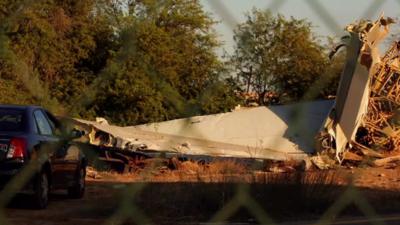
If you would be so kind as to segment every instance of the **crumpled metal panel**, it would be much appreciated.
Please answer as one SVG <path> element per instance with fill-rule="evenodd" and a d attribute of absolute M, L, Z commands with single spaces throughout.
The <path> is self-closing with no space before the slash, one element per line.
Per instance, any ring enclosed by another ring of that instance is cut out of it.
<path fill-rule="evenodd" d="M 350 25 L 346 28 L 350 34 L 350 43 L 347 50 L 347 59 L 340 81 L 335 105 L 332 109 L 329 117 L 326 122 L 324 127 L 335 140 L 336 146 L 336 156 L 340 163 L 342 160 L 341 154 L 355 141 L 356 132 L 360 126 L 367 111 L 370 93 L 370 78 L 376 72 L 376 68 L 380 62 L 379 44 L 385 38 L 389 31 L 388 25 L 393 21 L 389 18 L 384 20 L 383 15 L 374 23 L 368 22 L 364 22 L 354 25 Z"/>
<path fill-rule="evenodd" d="M 126 143 L 134 144 L 135 147 L 141 146 L 140 151 L 176 152 L 187 155 L 203 155 L 221 157 L 229 157 L 252 158 L 280 160 L 301 159 L 314 152 L 314 137 L 320 129 L 334 101 L 316 101 L 280 106 L 245 108 L 227 113 L 194 117 L 131 127 L 119 127 L 108 124 L 75 119 L 76 123 L 90 128 L 91 143 L 97 145 L 105 145 L 133 151 L 138 148 L 127 148 Z M 108 134 L 107 138 L 99 138 L 104 134 Z M 105 139 L 101 143 L 100 139 Z"/>

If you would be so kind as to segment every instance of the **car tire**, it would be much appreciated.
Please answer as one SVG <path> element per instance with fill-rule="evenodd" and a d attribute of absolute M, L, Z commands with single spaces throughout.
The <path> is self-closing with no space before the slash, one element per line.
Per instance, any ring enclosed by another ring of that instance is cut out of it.
<path fill-rule="evenodd" d="M 85 192 L 85 181 L 86 169 L 84 166 L 80 166 L 75 176 L 74 186 L 68 188 L 68 194 L 70 198 L 79 199 L 83 197 Z"/>
<path fill-rule="evenodd" d="M 39 173 L 36 178 L 34 184 L 34 192 L 33 201 L 34 207 L 38 209 L 42 209 L 46 208 L 48 204 L 49 194 L 49 186 L 50 188 L 48 176 L 44 171 L 40 173 Z"/>

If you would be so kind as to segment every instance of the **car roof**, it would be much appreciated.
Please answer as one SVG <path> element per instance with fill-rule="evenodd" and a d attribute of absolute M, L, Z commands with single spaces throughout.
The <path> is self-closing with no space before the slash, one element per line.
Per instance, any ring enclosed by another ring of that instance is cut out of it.
<path fill-rule="evenodd" d="M 25 110 L 42 109 L 43 109 L 42 107 L 33 105 L 14 105 L 8 104 L 10 105 L 4 104 L 0 104 L 0 109 L 6 109 L 4 108 L 10 109 Z"/>

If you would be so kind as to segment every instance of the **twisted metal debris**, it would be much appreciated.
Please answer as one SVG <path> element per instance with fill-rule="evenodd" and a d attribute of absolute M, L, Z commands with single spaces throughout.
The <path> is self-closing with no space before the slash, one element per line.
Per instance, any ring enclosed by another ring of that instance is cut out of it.
<path fill-rule="evenodd" d="M 385 153 L 392 153 L 400 150 L 400 74 L 399 62 L 400 58 L 400 42 L 395 42 L 383 58 L 371 80 L 371 92 L 368 106 L 368 110 L 364 120 L 364 127 L 365 131 L 359 137 L 359 142 L 361 146 L 370 148 Z"/>
<path fill-rule="evenodd" d="M 345 39 L 347 43 L 347 58 L 340 82 L 335 105 L 332 109 L 323 129 L 317 139 L 319 144 L 317 150 L 327 155 L 341 163 L 345 160 L 356 161 L 371 161 L 388 156 L 393 156 L 400 148 L 400 42 L 395 42 L 382 58 L 379 53 L 379 43 L 389 34 L 389 25 L 394 22 L 391 18 L 385 18 L 381 17 L 375 22 L 363 21 L 348 26 L 347 30 L 350 34 L 350 38 Z M 392 160 L 398 160 L 395 156 Z"/>

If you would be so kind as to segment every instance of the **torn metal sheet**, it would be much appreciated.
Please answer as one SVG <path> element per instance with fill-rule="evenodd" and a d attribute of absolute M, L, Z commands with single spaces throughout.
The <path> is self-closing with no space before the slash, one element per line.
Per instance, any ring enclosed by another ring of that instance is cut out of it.
<path fill-rule="evenodd" d="M 182 119 L 130 127 L 121 127 L 76 119 L 76 123 L 90 128 L 90 144 L 112 146 L 133 151 L 139 149 L 143 151 L 173 152 L 188 155 L 205 155 L 209 156 L 251 158 L 280 160 L 301 159 L 314 152 L 314 138 L 322 125 L 334 101 L 317 101 L 290 105 L 252 108 L 242 108 L 233 112 Z M 136 146 L 130 149 L 129 145 Z M 108 137 L 102 137 L 105 133 Z"/>
<path fill-rule="evenodd" d="M 144 139 L 143 136 L 144 134 L 138 133 L 140 132 L 133 133 L 126 129 L 118 126 L 110 125 L 104 119 L 100 121 L 98 119 L 96 122 L 79 119 L 73 119 L 73 123 L 81 129 L 85 130 L 86 134 L 87 142 L 94 145 L 108 147 L 113 147 L 121 149 L 133 151 L 143 149 L 147 149 L 148 145 L 144 142 L 139 140 L 138 138 Z M 150 142 L 149 144 L 150 147 L 155 148 L 152 146 Z"/>
<path fill-rule="evenodd" d="M 381 58 L 378 45 L 388 33 L 389 30 L 388 25 L 393 22 L 390 18 L 386 19 L 382 16 L 375 22 L 362 21 L 355 25 L 348 25 L 347 30 L 350 34 L 350 42 L 347 49 L 347 59 L 340 81 L 335 104 L 331 111 L 330 115 L 325 124 L 325 130 L 333 137 L 336 144 L 336 156 L 340 163 L 343 158 L 343 152 L 350 147 L 355 140 L 356 133 L 363 121 L 363 117 L 367 114 L 370 92 L 370 82 L 372 75 L 376 73 Z"/>

